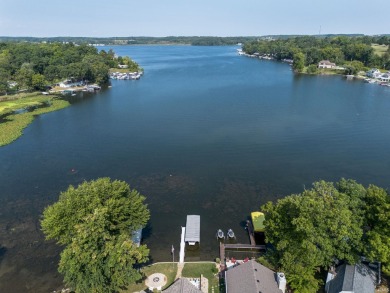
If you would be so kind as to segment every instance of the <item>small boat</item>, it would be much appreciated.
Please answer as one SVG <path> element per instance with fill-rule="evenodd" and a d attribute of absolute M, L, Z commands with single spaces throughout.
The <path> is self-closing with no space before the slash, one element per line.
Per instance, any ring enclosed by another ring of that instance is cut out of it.
<path fill-rule="evenodd" d="M 143 229 L 141 228 L 139 229 L 138 229 L 134 231 L 132 231 L 132 240 L 134 244 L 138 247 L 139 247 L 141 242 L 142 236 L 142 231 Z"/>
<path fill-rule="evenodd" d="M 231 229 L 230 228 L 227 232 L 227 236 L 230 238 L 235 238 L 235 235 L 233 230 Z"/>
<path fill-rule="evenodd" d="M 216 238 L 218 239 L 222 239 L 225 238 L 223 231 L 220 229 L 218 229 L 216 234 Z"/>

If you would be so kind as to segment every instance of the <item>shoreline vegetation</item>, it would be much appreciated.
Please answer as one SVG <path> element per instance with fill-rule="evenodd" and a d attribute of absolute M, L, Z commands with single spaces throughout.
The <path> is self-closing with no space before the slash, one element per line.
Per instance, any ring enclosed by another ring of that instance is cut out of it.
<path fill-rule="evenodd" d="M 105 51 L 86 44 L 78 45 L 71 43 L 34 43 L 0 42 L 0 147 L 13 142 L 23 134 L 23 130 L 33 121 L 36 116 L 68 107 L 70 103 L 57 95 L 61 94 L 66 95 L 81 91 L 94 92 L 100 89 L 100 86 L 109 84 L 110 72 L 114 71 L 135 72 L 143 72 L 142 68 L 135 62 L 127 56 L 117 56 L 112 49 Z"/>
<path fill-rule="evenodd" d="M 23 131 L 28 125 L 32 123 L 37 116 L 62 109 L 67 107 L 71 104 L 68 101 L 61 99 L 61 97 L 54 95 L 45 95 L 35 92 L 36 93 L 20 94 L 8 97 L 9 99 L 2 98 L 0 102 L 0 147 L 11 143 L 23 135 Z"/>
<path fill-rule="evenodd" d="M 350 76 L 362 75 L 371 68 L 378 68 L 382 73 L 390 70 L 390 36 L 361 36 L 357 37 L 343 36 L 328 37 L 324 38 L 309 36 L 301 36 L 286 39 L 258 40 L 247 42 L 242 46 L 242 51 L 238 54 L 265 59 L 283 61 L 290 63 L 295 73 L 320 74 L 340 74 Z M 319 67 L 325 68 L 325 70 Z"/>
<path fill-rule="evenodd" d="M 302 37 L 302 35 L 264 35 L 260 36 L 229 36 L 225 37 L 215 36 L 167 36 L 163 37 L 141 36 L 113 37 L 66 37 L 62 36 L 56 37 L 22 37 L 0 36 L 0 42 L 19 42 L 42 43 L 57 43 L 59 42 L 80 44 L 88 44 L 96 46 L 129 45 L 181 45 L 204 46 L 210 46 L 233 45 L 255 40 L 263 40 L 286 39 L 297 37 Z M 358 37 L 365 37 L 365 34 L 326 34 L 322 35 L 317 35 L 314 37 L 323 38 L 339 36 Z"/>

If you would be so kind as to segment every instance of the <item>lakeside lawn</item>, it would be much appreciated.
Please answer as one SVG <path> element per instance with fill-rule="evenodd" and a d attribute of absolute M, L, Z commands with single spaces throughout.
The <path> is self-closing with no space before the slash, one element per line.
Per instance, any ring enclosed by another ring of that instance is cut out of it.
<path fill-rule="evenodd" d="M 215 263 L 186 263 L 184 266 L 182 273 L 182 276 L 188 278 L 199 278 L 201 274 L 206 278 L 208 279 L 209 283 L 209 292 L 219 292 L 219 279 L 217 275 L 218 271 Z M 214 288 L 214 291 L 211 290 Z"/>
<path fill-rule="evenodd" d="M 144 276 L 142 279 L 135 284 L 130 285 L 127 289 L 121 292 L 122 293 L 129 293 L 138 292 L 147 288 L 145 284 L 145 281 L 147 277 L 155 273 L 161 273 L 167 276 L 167 284 L 162 288 L 164 289 L 171 285 L 174 281 L 176 276 L 177 270 L 177 263 L 171 264 L 173 263 L 157 263 L 152 265 L 151 265 L 141 268 L 141 272 Z"/>
<path fill-rule="evenodd" d="M 387 51 L 389 47 L 390 46 L 385 45 L 373 44 L 370 46 L 374 49 L 374 53 L 379 56 L 383 56 Z"/>
<path fill-rule="evenodd" d="M 132 293 L 147 289 L 145 283 L 146 278 L 151 275 L 155 273 L 161 273 L 167 276 L 167 284 L 163 288 L 163 290 L 169 287 L 175 280 L 176 275 L 177 271 L 177 263 L 158 263 L 151 265 L 147 266 L 141 269 L 141 273 L 145 276 L 140 281 L 135 284 L 130 285 L 127 289 L 120 293 Z M 210 263 L 201 262 L 197 263 L 185 263 L 182 273 L 182 277 L 189 278 L 200 278 L 201 273 L 209 282 L 209 292 L 213 292 L 215 293 L 219 292 L 219 278 L 215 274 L 217 273 L 216 264 L 211 262 Z"/>
<path fill-rule="evenodd" d="M 9 96 L 4 96 L 0 97 L 0 146 L 6 145 L 12 142 L 18 138 L 23 134 L 23 129 L 27 127 L 34 119 L 38 115 L 62 109 L 70 105 L 67 101 L 58 99 L 56 96 L 50 95 L 43 95 L 40 93 L 25 93 Z M 16 110 L 23 110 L 19 113 L 15 113 Z"/>

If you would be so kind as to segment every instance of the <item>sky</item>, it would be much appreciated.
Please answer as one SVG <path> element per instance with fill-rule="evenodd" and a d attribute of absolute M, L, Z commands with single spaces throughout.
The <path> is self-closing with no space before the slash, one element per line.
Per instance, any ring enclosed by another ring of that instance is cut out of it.
<path fill-rule="evenodd" d="M 319 34 L 321 29 L 321 34 L 352 33 L 361 33 L 369 35 L 380 34 L 390 34 L 390 0 L 271 0 L 267 1 L 259 0 L 149 0 L 108 0 L 104 1 L 78 0 L 59 1 L 55 0 L 0 0 L 0 36 L 19 36 L 46 37 L 65 36 L 108 37 L 153 36 L 157 37 L 170 36 L 254 36 L 284 34 Z"/>

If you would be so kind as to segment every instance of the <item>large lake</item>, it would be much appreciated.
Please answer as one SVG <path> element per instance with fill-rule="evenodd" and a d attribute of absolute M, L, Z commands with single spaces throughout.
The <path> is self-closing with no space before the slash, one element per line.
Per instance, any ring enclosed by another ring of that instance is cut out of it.
<path fill-rule="evenodd" d="M 388 189 L 390 170 L 390 88 L 348 80 L 339 76 L 295 76 L 288 65 L 271 61 L 264 61 L 238 56 L 235 47 L 147 46 L 112 47 L 118 55 L 129 55 L 145 68 L 145 75 L 139 81 L 112 81 L 112 87 L 93 95 L 81 94 L 72 100 L 73 106 L 40 116 L 25 131 L 23 136 L 15 142 L 0 149 L 0 273 L 0 292 L 48 292 L 61 286 L 62 277 L 56 272 L 59 249 L 53 242 L 45 242 L 39 226 L 39 218 L 45 206 L 57 200 L 59 193 L 71 184 L 76 185 L 83 181 L 105 176 L 126 181 L 145 195 L 152 215 L 149 227 L 145 230 L 144 241 L 150 248 L 152 261 L 170 261 L 172 243 L 179 252 L 180 227 L 185 225 L 187 214 L 201 214 L 201 249 L 189 254 L 188 260 L 210 260 L 218 256 L 218 244 L 215 238 L 215 230 L 233 228 L 240 243 L 249 243 L 243 224 L 250 212 L 259 209 L 261 204 L 307 188 L 316 180 L 337 181 L 340 177 L 353 178 L 364 184 L 372 183 Z"/>

